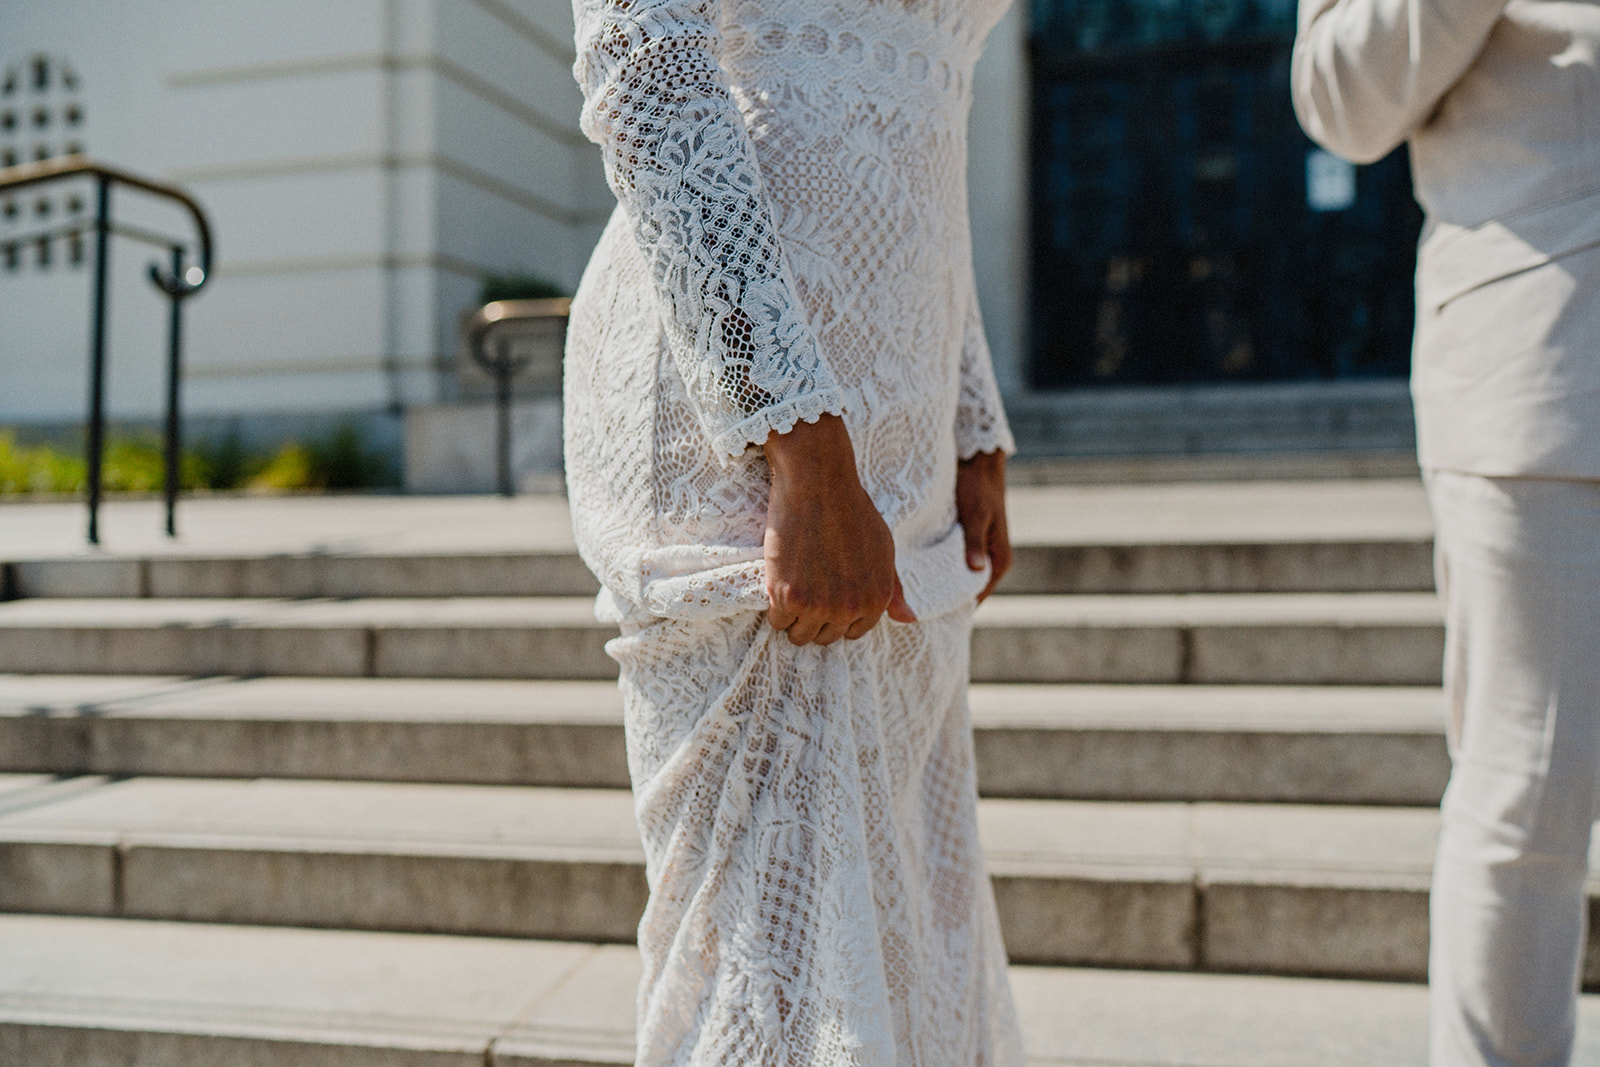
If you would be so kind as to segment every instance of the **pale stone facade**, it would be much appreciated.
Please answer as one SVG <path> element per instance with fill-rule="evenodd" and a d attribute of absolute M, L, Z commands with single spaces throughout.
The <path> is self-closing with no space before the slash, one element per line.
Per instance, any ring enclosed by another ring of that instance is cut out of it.
<path fill-rule="evenodd" d="M 335 6 L 303 0 L 135 0 L 110 6 L 85 0 L 13 0 L 0 13 L 1 63 L 25 69 L 36 55 L 76 72 L 83 119 L 74 139 L 94 157 L 192 189 L 211 214 L 218 238 L 219 266 L 213 286 L 189 305 L 187 410 L 197 414 L 378 410 L 433 401 L 449 388 L 439 358 L 453 354 L 457 315 L 474 303 L 482 274 L 532 271 L 572 287 L 611 204 L 596 155 L 577 132 L 568 9 L 552 0 L 344 0 Z M 69 266 L 63 254 L 41 267 L 30 243 L 13 270 L 0 261 L 0 421 L 71 419 L 81 411 L 87 268 Z M 123 240 L 114 246 L 112 407 L 127 417 L 152 414 L 157 408 L 163 308 L 141 278 L 148 252 Z M 118 218 L 184 228 L 183 220 L 127 197 L 119 200 Z M 38 93 L 25 77 L 2 105 L 27 125 Z M 52 128 L 21 137 L 26 159 L 67 148 Z M 0 239 L 34 228 L 33 196 L 23 196 L 17 217 L 1 220 Z M 71 192 L 52 186 L 47 196 L 63 203 Z"/>
<path fill-rule="evenodd" d="M 186 411 L 193 416 L 287 416 L 387 412 L 452 400 L 459 316 L 473 305 L 484 273 L 532 272 L 574 288 L 612 202 L 596 152 L 576 129 L 580 96 L 571 78 L 571 8 L 562 0 L 284 0 L 269 4 L 233 0 L 10 0 L 0 7 L 0 64 L 17 75 L 13 90 L 0 98 L 1 147 L 24 161 L 81 147 L 93 157 L 189 188 L 212 214 L 220 254 L 213 284 L 188 305 Z M 8 239 L 94 210 L 86 183 L 12 197 L 16 213 L 0 215 L 0 424 L 71 422 L 83 413 L 89 268 L 60 240 L 44 266 L 32 241 L 3 258 Z M 1022 12 L 1013 11 L 990 44 L 975 98 L 973 204 L 984 307 L 1003 384 L 1020 384 L 1024 321 L 1026 97 Z M 115 417 L 148 419 L 160 411 L 165 307 L 143 275 L 156 250 L 118 239 L 113 246 L 110 404 Z M 186 235 L 184 217 L 131 193 L 116 200 L 117 218 Z M 41 56 L 51 67 L 47 86 L 35 88 L 32 65 Z M 39 107 L 52 109 L 47 126 L 31 125 Z M 65 122 L 68 100 L 77 106 L 77 122 Z"/>

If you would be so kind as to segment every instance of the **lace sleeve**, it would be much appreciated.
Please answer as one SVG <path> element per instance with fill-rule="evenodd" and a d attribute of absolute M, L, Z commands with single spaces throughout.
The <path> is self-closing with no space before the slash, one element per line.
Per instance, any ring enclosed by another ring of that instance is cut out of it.
<path fill-rule="evenodd" d="M 969 300 L 963 340 L 960 379 L 961 386 L 956 416 L 955 433 L 959 459 L 966 460 L 979 453 L 999 450 L 1013 455 L 1016 447 L 1005 415 L 975 292 Z"/>
<path fill-rule="evenodd" d="M 716 451 L 735 457 L 770 434 L 842 409 L 842 399 L 792 287 L 752 143 L 720 65 L 719 0 L 574 0 L 577 52 L 575 73 L 585 95 L 582 130 L 603 149 L 608 177 L 649 263 L 673 361 Z"/>

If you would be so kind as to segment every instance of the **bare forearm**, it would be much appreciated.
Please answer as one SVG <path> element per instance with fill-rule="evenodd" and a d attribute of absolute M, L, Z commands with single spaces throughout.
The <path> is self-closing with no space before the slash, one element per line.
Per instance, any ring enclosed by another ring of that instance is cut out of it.
<path fill-rule="evenodd" d="M 905 604 L 894 565 L 893 536 L 858 478 L 852 444 L 842 418 L 828 415 L 812 423 L 797 423 L 787 434 L 770 436 L 764 446 L 772 476 L 764 544 L 770 621 L 796 644 L 829 644 L 840 638 L 858 638 L 872 628 L 886 611 L 902 623 L 914 618 Z"/>
<path fill-rule="evenodd" d="M 1013 558 L 1005 507 L 1005 451 L 997 450 L 977 454 L 958 464 L 956 494 L 957 515 L 965 536 L 967 564 L 974 571 L 990 568 L 989 579 L 977 598 L 980 602 L 988 597 L 1010 568 Z"/>
<path fill-rule="evenodd" d="M 859 485 L 853 446 L 843 419 L 836 415 L 824 415 L 812 423 L 797 422 L 788 433 L 771 435 L 762 447 L 775 481 L 779 479 L 794 483 L 843 478 Z"/>

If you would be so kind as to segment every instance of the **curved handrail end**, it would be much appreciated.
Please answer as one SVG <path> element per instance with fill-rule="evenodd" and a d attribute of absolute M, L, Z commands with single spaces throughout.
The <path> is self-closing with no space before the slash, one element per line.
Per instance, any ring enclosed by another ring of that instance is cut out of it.
<path fill-rule="evenodd" d="M 191 215 L 197 231 L 198 265 L 190 268 L 182 279 L 164 277 L 156 264 L 151 266 L 151 277 L 160 288 L 175 297 L 185 297 L 200 289 L 210 277 L 214 255 L 213 241 L 210 224 L 204 210 L 193 196 L 178 186 L 142 177 L 94 160 L 83 154 L 71 154 L 47 160 L 0 168 L 0 192 L 77 176 L 90 176 L 119 183 L 178 203 Z"/>

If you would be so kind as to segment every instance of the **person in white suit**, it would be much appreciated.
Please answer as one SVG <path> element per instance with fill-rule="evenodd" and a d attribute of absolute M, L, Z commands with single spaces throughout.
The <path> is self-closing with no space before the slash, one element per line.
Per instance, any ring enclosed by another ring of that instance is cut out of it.
<path fill-rule="evenodd" d="M 1356 162 L 1369 162 L 1409 143 L 1416 195 L 1427 216 L 1418 254 L 1413 374 L 1419 452 L 1437 528 L 1437 571 L 1446 620 L 1445 680 L 1453 771 L 1443 802 L 1431 904 L 1431 1058 L 1436 1067 L 1551 1067 L 1571 1062 L 1585 929 L 1584 879 L 1600 769 L 1600 3 L 1592 0 L 1301 0 L 1291 76 L 1295 108 L 1307 133 L 1323 147 Z"/>

